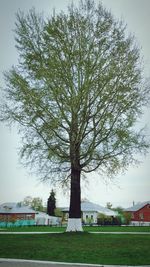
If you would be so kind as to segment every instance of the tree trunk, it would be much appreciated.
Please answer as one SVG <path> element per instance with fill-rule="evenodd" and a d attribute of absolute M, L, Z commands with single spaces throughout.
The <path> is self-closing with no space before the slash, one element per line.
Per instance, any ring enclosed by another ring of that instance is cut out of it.
<path fill-rule="evenodd" d="M 67 230 L 66 230 L 67 232 L 76 231 L 83 231 L 82 227 L 81 214 L 81 198 L 80 181 L 80 177 L 81 171 L 76 169 L 73 167 L 72 166 L 71 173 L 71 186 L 70 203 L 69 216 Z"/>

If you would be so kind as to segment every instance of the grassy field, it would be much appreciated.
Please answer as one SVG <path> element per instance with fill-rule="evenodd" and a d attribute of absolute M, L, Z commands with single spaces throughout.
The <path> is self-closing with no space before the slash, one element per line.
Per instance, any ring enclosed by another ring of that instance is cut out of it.
<path fill-rule="evenodd" d="M 4 232 L 65 232 L 66 228 L 67 227 L 58 227 L 42 226 L 21 226 L 19 227 L 12 227 L 6 228 L 2 228 L 1 227 L 0 232 L 6 231 Z"/>
<path fill-rule="evenodd" d="M 94 226 L 92 227 L 88 226 L 84 226 L 83 229 L 87 232 L 150 232 L 150 226 L 141 226 L 143 227 L 137 226 L 133 227 L 133 226 L 112 226 Z M 65 232 L 66 228 L 64 227 L 59 227 L 41 226 L 21 226 L 23 227 L 18 227 L 2 228 L 0 229 L 1 233 L 3 231 L 24 232 Z"/>
<path fill-rule="evenodd" d="M 150 235 L 114 235 L 110 234 L 104 235 L 97 235 L 90 233 L 85 232 L 83 233 L 71 233 L 51 234 L 53 235 L 46 234 L 36 235 L 32 234 L 24 235 L 0 235 L 0 258 L 14 258 L 25 259 L 44 260 L 64 262 L 106 264 L 142 265 L 150 264 L 150 254 L 149 250 L 150 240 Z"/>
<path fill-rule="evenodd" d="M 87 226 L 82 228 L 84 228 L 84 231 L 95 232 L 150 232 L 150 226 L 144 226 L 146 227 L 142 226 L 143 227 L 139 226 L 134 226 L 136 227 L 132 226 L 102 226 L 96 227 L 98 226 L 91 227 Z"/>

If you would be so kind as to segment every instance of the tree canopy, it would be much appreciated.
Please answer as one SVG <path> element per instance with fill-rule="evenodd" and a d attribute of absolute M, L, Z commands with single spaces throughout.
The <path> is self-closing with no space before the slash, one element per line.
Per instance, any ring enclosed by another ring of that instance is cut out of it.
<path fill-rule="evenodd" d="M 43 206 L 42 199 L 39 197 L 34 197 L 34 198 L 30 196 L 27 196 L 18 204 L 28 206 L 34 209 L 35 210 L 39 211 L 43 211 Z"/>
<path fill-rule="evenodd" d="M 140 51 L 136 44 L 133 35 L 126 36 L 124 23 L 115 19 L 101 4 L 95 5 L 94 1 L 81 0 L 78 7 L 71 4 L 68 8 L 68 12 L 53 13 L 47 20 L 33 9 L 26 15 L 22 11 L 17 14 L 15 34 L 16 44 L 19 54 L 19 64 L 5 74 L 6 83 L 5 94 L 5 102 L 2 107 L 2 119 L 12 123 L 18 122 L 23 138 L 23 145 L 21 151 L 21 157 L 25 158 L 26 163 L 38 170 L 43 180 L 50 178 L 54 181 L 64 182 L 69 179 L 71 174 L 79 172 L 78 174 L 87 173 L 98 170 L 112 176 L 133 162 L 137 152 L 146 153 L 148 146 L 143 132 L 138 130 L 134 127 L 139 116 L 142 112 L 142 107 L 146 105 L 148 101 L 149 88 L 143 81 L 140 57 Z"/>

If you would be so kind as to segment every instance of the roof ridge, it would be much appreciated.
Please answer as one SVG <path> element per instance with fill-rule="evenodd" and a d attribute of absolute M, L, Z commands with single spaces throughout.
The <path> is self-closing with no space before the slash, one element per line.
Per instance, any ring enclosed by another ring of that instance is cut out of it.
<path fill-rule="evenodd" d="M 140 202 L 136 204 L 135 205 L 130 207 L 124 210 L 129 211 L 135 211 L 139 210 L 148 204 L 150 204 L 150 201 L 143 201 L 145 202 Z"/>

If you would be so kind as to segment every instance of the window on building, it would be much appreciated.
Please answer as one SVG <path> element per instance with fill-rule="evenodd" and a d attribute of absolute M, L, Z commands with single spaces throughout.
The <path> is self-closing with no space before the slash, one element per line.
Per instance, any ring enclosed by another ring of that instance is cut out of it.
<path fill-rule="evenodd" d="M 86 219 L 88 219 L 88 215 L 86 215 Z"/>

